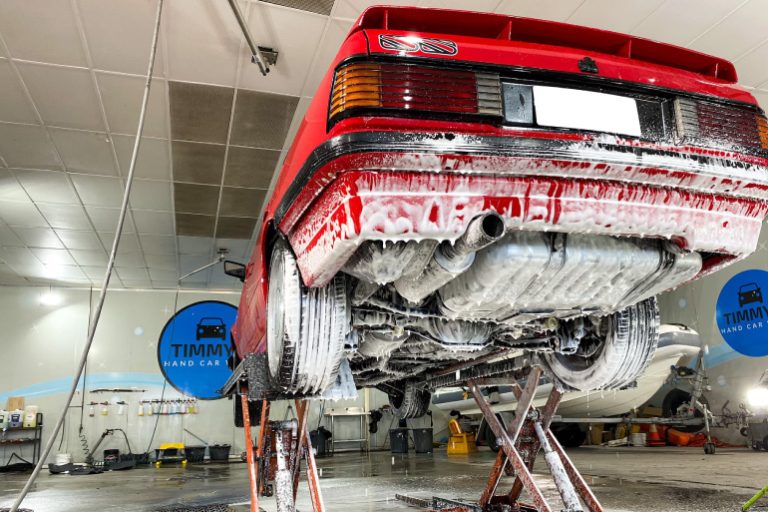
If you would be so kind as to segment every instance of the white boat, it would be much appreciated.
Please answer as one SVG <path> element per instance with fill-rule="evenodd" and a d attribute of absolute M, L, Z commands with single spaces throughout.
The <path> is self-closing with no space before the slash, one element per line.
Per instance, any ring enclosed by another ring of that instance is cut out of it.
<path fill-rule="evenodd" d="M 637 386 L 628 389 L 612 391 L 573 392 L 565 393 L 557 412 L 561 417 L 601 417 L 621 415 L 647 402 L 665 383 L 670 374 L 670 367 L 677 364 L 683 359 L 696 355 L 700 349 L 700 338 L 697 332 L 685 326 L 673 324 L 665 324 L 660 327 L 659 345 L 647 370 L 637 381 Z M 453 387 L 438 390 L 433 397 L 433 406 L 446 411 L 458 411 L 467 416 L 482 415 L 474 400 L 462 389 Z M 498 402 L 493 405 L 494 411 L 501 413 L 514 411 L 517 404 L 510 387 L 500 386 L 498 392 Z M 553 385 L 543 378 L 533 404 L 542 407 L 550 392 Z M 483 391 L 488 394 L 488 388 Z"/>

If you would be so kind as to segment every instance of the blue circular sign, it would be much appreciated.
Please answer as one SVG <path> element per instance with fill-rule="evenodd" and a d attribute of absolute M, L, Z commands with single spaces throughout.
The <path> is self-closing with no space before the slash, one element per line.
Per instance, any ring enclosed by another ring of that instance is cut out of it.
<path fill-rule="evenodd" d="M 201 399 L 218 399 L 223 397 L 218 392 L 232 374 L 228 361 L 233 349 L 230 331 L 237 314 L 237 308 L 230 304 L 218 301 L 204 301 L 189 305 L 176 313 L 166 324 L 161 334 L 158 346 L 158 362 L 165 378 L 175 389 L 187 395 Z"/>
<path fill-rule="evenodd" d="M 760 357 L 768 355 L 768 299 L 764 294 L 768 292 L 768 271 L 754 269 L 742 272 L 731 278 L 722 288 L 718 298 L 716 309 L 716 316 L 718 328 L 722 336 L 731 348 L 745 356 Z"/>

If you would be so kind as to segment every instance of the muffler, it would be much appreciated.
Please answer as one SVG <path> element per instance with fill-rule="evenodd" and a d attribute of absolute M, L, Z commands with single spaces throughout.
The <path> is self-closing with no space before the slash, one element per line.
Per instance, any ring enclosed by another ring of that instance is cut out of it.
<path fill-rule="evenodd" d="M 413 303 L 418 303 L 431 294 L 470 268 L 475 258 L 475 253 L 500 239 L 504 234 L 506 228 L 503 220 L 497 213 L 489 213 L 473 218 L 463 235 L 454 243 L 444 242 L 436 249 L 432 258 L 422 272 L 402 277 L 394 282 L 394 287 L 402 297 Z"/>

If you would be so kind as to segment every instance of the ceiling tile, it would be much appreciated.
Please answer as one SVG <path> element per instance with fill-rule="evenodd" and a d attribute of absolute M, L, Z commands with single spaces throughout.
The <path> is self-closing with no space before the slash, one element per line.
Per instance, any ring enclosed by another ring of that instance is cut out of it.
<path fill-rule="evenodd" d="M 304 81 L 313 63 L 313 58 L 320 44 L 327 18 L 304 12 L 271 6 L 267 4 L 257 2 L 252 4 L 248 18 L 248 24 L 253 34 L 258 34 L 259 45 L 280 50 L 278 64 L 272 67 L 268 76 L 263 76 L 257 66 L 251 63 L 249 49 L 245 45 L 241 51 L 239 61 L 240 71 L 239 88 L 256 90 L 298 96 L 301 92 Z M 333 51 L 339 50 L 337 45 Z"/>
<path fill-rule="evenodd" d="M 149 270 L 150 277 L 153 282 L 157 281 L 168 282 L 176 281 L 179 277 L 177 271 L 174 269 L 165 269 L 159 268 L 153 265 L 150 265 Z"/>
<path fill-rule="evenodd" d="M 357 19 L 367 7 L 380 3 L 373 0 L 336 0 L 333 14 L 335 17 L 351 19 Z M 412 5 L 416 2 L 412 0 L 387 0 L 386 5 L 398 5 L 403 6 Z"/>
<path fill-rule="evenodd" d="M 141 252 L 123 252 L 119 253 L 116 259 L 116 265 L 127 267 L 144 267 L 146 265 Z"/>
<path fill-rule="evenodd" d="M 8 60 L 0 59 L 0 90 L 3 92 L 0 95 L 0 121 L 24 123 L 38 123 L 32 106 L 23 90 L 19 81 Z"/>
<path fill-rule="evenodd" d="M 203 266 L 211 262 L 211 258 L 207 255 L 188 255 L 182 254 L 180 257 L 180 273 L 183 275 L 198 269 Z M 205 278 L 206 272 L 201 272 L 185 279 L 185 283 L 198 281 L 202 278 Z"/>
<path fill-rule="evenodd" d="M 283 148 L 284 151 L 290 148 L 301 124 L 304 119 L 312 100 L 310 97 L 301 97 L 297 106 L 287 134 Z"/>
<path fill-rule="evenodd" d="M 251 255 L 247 253 L 250 245 L 249 240 L 238 239 L 218 238 L 215 245 L 217 250 L 223 248 L 229 250 L 228 257 L 240 260 L 244 260 Z"/>
<path fill-rule="evenodd" d="M 243 37 L 229 6 L 226 2 L 206 0 L 186 0 L 182 2 L 168 2 L 165 6 L 167 52 L 168 56 L 167 73 L 170 79 L 233 86 L 236 72 L 238 53 Z"/>
<path fill-rule="evenodd" d="M 226 143 L 234 90 L 233 88 L 176 82 L 169 82 L 169 93 L 172 139 L 177 140 L 217 143 L 222 144 Z"/>
<path fill-rule="evenodd" d="M 51 136 L 68 171 L 73 172 L 101 175 L 118 176 L 115 166 L 112 151 L 111 141 L 106 133 L 56 129 L 50 129 Z"/>
<path fill-rule="evenodd" d="M 135 177 L 167 181 L 171 179 L 170 168 L 168 142 L 164 140 L 154 139 L 143 137 L 140 144 L 135 173 Z M 122 175 L 127 177 L 134 143 L 134 137 L 118 135 L 113 135 L 112 137 Z"/>
<path fill-rule="evenodd" d="M 463 10 L 470 10 L 480 12 L 488 12 L 493 10 L 499 2 L 496 0 L 473 0 L 470 7 L 465 0 L 420 0 L 418 5 L 421 7 L 442 8 L 446 9 Z"/>
<path fill-rule="evenodd" d="M 26 245 L 11 228 L 3 224 L 0 224 L 0 246 L 15 247 L 22 247 Z"/>
<path fill-rule="evenodd" d="M 631 31 L 633 34 L 668 43 L 684 46 L 729 13 L 737 4 L 728 1 L 718 0 L 676 0 L 662 5 Z"/>
<path fill-rule="evenodd" d="M 737 58 L 765 39 L 765 30 L 768 25 L 768 9 L 764 0 L 751 0 L 735 11 L 712 28 L 690 43 L 692 48 L 702 52 L 711 54 L 728 59 Z"/>
<path fill-rule="evenodd" d="M 145 255 L 156 255 L 160 256 L 169 255 L 175 258 L 176 248 L 174 236 L 158 235 L 151 235 L 145 234 L 140 236 L 140 242 Z"/>
<path fill-rule="evenodd" d="M 128 281 L 135 282 L 140 281 L 144 282 L 149 280 L 149 275 L 147 269 L 143 268 L 127 267 L 119 267 L 115 269 L 121 280 L 125 283 Z"/>
<path fill-rule="evenodd" d="M 23 268 L 29 266 L 41 268 L 39 261 L 29 249 L 24 247 L 12 247 L 0 246 L 0 259 L 12 267 L 18 272 L 21 272 Z"/>
<path fill-rule="evenodd" d="M 89 281 L 83 272 L 79 267 L 74 265 L 53 264 L 50 277 L 57 281 L 80 283 Z"/>
<path fill-rule="evenodd" d="M 116 133 L 132 135 L 136 133 L 137 125 L 144 92 L 145 79 L 141 77 L 101 73 L 97 73 L 96 77 L 100 89 L 110 131 Z M 167 120 L 166 85 L 165 81 L 155 78 L 151 85 L 149 102 L 147 107 L 145 124 L 143 132 L 144 136 L 162 138 L 167 136 Z"/>
<path fill-rule="evenodd" d="M 51 203 L 74 204 L 79 202 L 78 198 L 66 174 L 60 171 L 37 171 L 15 170 L 14 172 L 17 178 L 31 199 L 36 202 L 47 203 Z"/>
<path fill-rule="evenodd" d="M 625 33 L 630 31 L 654 11 L 665 0 L 649 0 L 640 2 L 628 1 L 617 2 L 613 0 L 586 0 L 566 21 L 570 23 Z"/>
<path fill-rule="evenodd" d="M 33 63 L 17 63 L 18 68 L 45 123 L 52 126 L 99 131 L 105 131 L 97 96 L 91 76 L 88 70 L 44 65 Z M 66 97 L 66 101 L 61 100 Z"/>
<path fill-rule="evenodd" d="M 119 178 L 109 177 L 78 175 L 72 175 L 71 178 L 84 205 L 91 206 L 120 207 L 123 193 L 123 186 Z"/>
<path fill-rule="evenodd" d="M 187 182 L 191 183 L 220 185 L 224 164 L 225 146 L 210 144 L 190 142 L 172 141 L 173 181 Z"/>
<path fill-rule="evenodd" d="M 12 172 L 4 169 L 0 169 L 0 201 L 28 201 L 29 199 L 26 192 Z"/>
<path fill-rule="evenodd" d="M 64 247 L 53 229 L 45 227 L 28 228 L 16 227 L 13 230 L 25 244 L 29 247 L 43 248 L 62 249 Z"/>
<path fill-rule="evenodd" d="M 765 110 L 768 110 L 768 90 L 754 90 L 750 92 L 755 96 L 760 106 Z"/>
<path fill-rule="evenodd" d="M 26 279 L 20 276 L 9 266 L 3 263 L 0 266 L 0 285 L 7 286 L 17 286 L 28 285 L 29 283 Z"/>
<path fill-rule="evenodd" d="M 507 2 L 501 2 L 496 9 L 496 12 L 509 15 L 556 21 L 564 21 L 582 4 L 584 0 L 515 0 Z"/>
<path fill-rule="evenodd" d="M 265 191 L 256 189 L 251 189 L 224 187 L 222 195 L 220 210 L 220 215 L 242 217 L 258 217 L 265 195 Z"/>
<path fill-rule="evenodd" d="M 217 229 L 217 236 L 221 238 L 244 239 L 250 239 L 251 236 L 256 224 L 256 219 L 233 217 L 219 217 Z"/>
<path fill-rule="evenodd" d="M 98 266 L 102 269 L 100 278 L 102 277 L 108 262 L 108 256 L 104 250 L 94 251 L 96 250 L 70 250 L 70 253 L 79 266 Z"/>
<path fill-rule="evenodd" d="M 80 66 L 86 65 L 75 17 L 69 0 L 3 0 L 0 4 L 0 29 L 13 57 L 28 60 Z"/>
<path fill-rule="evenodd" d="M 210 254 L 212 250 L 214 240 L 208 237 L 192 236 L 178 236 L 178 248 L 180 254 Z"/>
<path fill-rule="evenodd" d="M 215 224 L 215 216 L 186 214 L 176 213 L 176 229 L 178 235 L 212 237 Z"/>
<path fill-rule="evenodd" d="M 141 253 L 141 249 L 139 245 L 138 236 L 134 233 L 126 233 L 124 232 L 121 237 L 118 249 L 118 254 L 131 253 Z M 99 232 L 98 235 L 107 251 L 111 251 L 111 247 L 114 239 L 114 232 Z"/>
<path fill-rule="evenodd" d="M 263 0 L 264 3 L 268 3 L 308 12 L 327 16 L 331 13 L 335 0 Z"/>
<path fill-rule="evenodd" d="M 737 60 L 735 63 L 737 69 L 740 84 L 748 86 L 757 86 L 768 80 L 768 51 L 768 43 L 764 43 Z"/>
<path fill-rule="evenodd" d="M 68 251 L 63 249 L 41 248 L 32 248 L 31 251 L 44 265 L 76 265 L 74 259 L 69 255 Z"/>
<path fill-rule="evenodd" d="M 330 72 L 330 67 L 333 62 L 340 47 L 353 24 L 352 20 L 337 19 L 333 18 L 328 20 L 327 28 L 318 47 L 317 53 L 311 64 L 310 70 L 305 83 L 303 87 L 294 93 L 297 95 L 313 96 L 317 90 L 321 81 L 326 74 Z"/>
<path fill-rule="evenodd" d="M 82 206 L 78 205 L 42 204 L 38 204 L 39 209 L 48 222 L 53 228 L 60 229 L 83 230 L 91 228 L 91 225 Z"/>
<path fill-rule="evenodd" d="M 215 215 L 217 210 L 219 191 L 219 186 L 200 185 L 179 183 L 174 183 L 174 191 L 175 211 L 178 213 L 188 213 L 210 215 Z"/>
<path fill-rule="evenodd" d="M 92 223 L 97 231 L 102 232 L 113 232 L 116 228 L 119 216 L 119 208 L 110 208 L 86 206 L 86 211 Z M 126 215 L 122 233 L 135 233 L 135 228 L 131 219 L 130 215 Z M 110 245 L 104 245 L 109 248 L 112 240 L 108 240 Z"/>
<path fill-rule="evenodd" d="M 177 257 L 173 255 L 148 255 L 146 258 L 147 264 L 150 271 L 150 275 L 153 279 L 170 280 L 174 280 L 178 278 L 177 273 Z M 155 275 L 158 272 L 164 273 Z"/>
<path fill-rule="evenodd" d="M 172 211 L 171 192 L 171 187 L 170 183 L 166 182 L 139 180 L 134 180 L 131 191 L 130 202 L 131 206 L 134 211 L 139 210 Z"/>
<path fill-rule="evenodd" d="M 232 145 L 281 150 L 298 102 L 298 97 L 251 91 L 239 90 L 237 96 L 230 140 Z"/>
<path fill-rule="evenodd" d="M 0 220 L 11 226 L 30 227 L 48 227 L 47 223 L 34 204 L 30 201 L 0 201 Z"/>
<path fill-rule="evenodd" d="M 100 241 L 95 232 L 91 230 L 87 231 L 74 231 L 70 230 L 56 229 L 56 233 L 66 248 L 73 250 L 98 251 L 103 251 L 104 250 Z"/>
<path fill-rule="evenodd" d="M 80 266 L 85 275 L 95 283 L 100 285 L 104 277 L 105 271 L 105 266 Z"/>
<path fill-rule="evenodd" d="M 43 127 L 5 124 L 0 123 L 0 153 L 10 167 L 45 169 L 62 169 L 61 165 L 55 153 L 55 149 L 48 138 Z"/>
<path fill-rule="evenodd" d="M 265 189 L 269 187 L 277 163 L 281 152 L 277 150 L 256 149 L 231 146 L 228 150 L 226 172 L 224 178 L 224 184 L 230 186 L 260 188 Z"/>
<path fill-rule="evenodd" d="M 93 64 L 96 69 L 108 70 L 141 75 L 146 74 L 153 33 L 157 1 L 93 0 L 78 0 L 80 13 L 83 23 Z M 164 67 L 163 60 L 163 52 L 158 51 L 156 56 L 154 74 L 162 75 Z M 162 45 L 163 30 L 160 35 Z"/>
<path fill-rule="evenodd" d="M 133 216 L 137 231 L 140 234 L 173 235 L 173 218 L 171 213 L 146 211 L 134 211 Z"/>

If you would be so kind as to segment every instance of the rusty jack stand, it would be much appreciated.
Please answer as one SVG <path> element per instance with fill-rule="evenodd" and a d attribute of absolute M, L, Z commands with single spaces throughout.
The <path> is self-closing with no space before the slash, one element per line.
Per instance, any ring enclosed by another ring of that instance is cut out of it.
<path fill-rule="evenodd" d="M 295 407 L 298 420 L 282 421 L 269 421 L 270 400 L 262 400 L 261 419 L 259 435 L 256 449 L 253 448 L 247 390 L 241 390 L 244 430 L 246 441 L 246 457 L 249 473 L 251 512 L 259 512 L 259 497 L 275 495 L 278 512 L 294 512 L 301 468 L 301 459 L 305 458 L 307 479 L 312 505 L 314 512 L 325 512 L 314 456 L 307 426 L 309 408 L 307 401 L 295 400 Z"/>
<path fill-rule="evenodd" d="M 485 384 L 499 384 L 498 379 L 469 379 L 467 384 L 486 421 L 496 436 L 501 447 L 480 500 L 477 504 L 437 497 L 427 500 L 399 495 L 395 495 L 399 500 L 434 511 L 449 512 L 552 512 L 558 510 L 565 512 L 604 512 L 602 507 L 549 428 L 563 394 L 553 388 L 545 405 L 541 411 L 531 406 L 542 374 L 542 369 L 534 368 L 529 375 L 524 389 L 512 378 L 511 383 L 518 402 L 514 419 L 505 430 L 478 386 Z M 556 509 L 549 504 L 534 481 L 531 473 L 538 451 L 543 449 L 546 462 L 565 507 L 564 509 Z M 509 464 L 516 480 L 507 494 L 496 494 L 500 480 Z M 532 505 L 519 503 L 519 497 L 524 489 L 533 501 Z"/>

